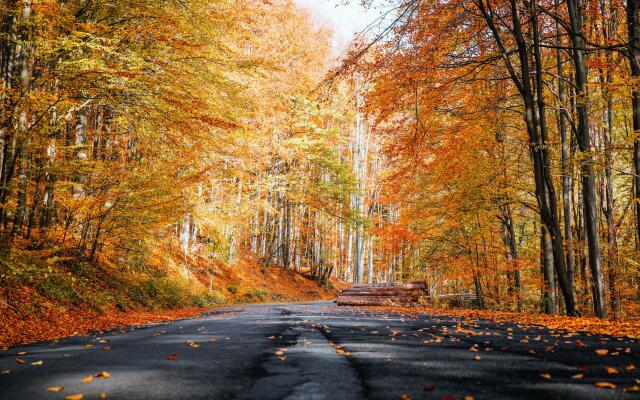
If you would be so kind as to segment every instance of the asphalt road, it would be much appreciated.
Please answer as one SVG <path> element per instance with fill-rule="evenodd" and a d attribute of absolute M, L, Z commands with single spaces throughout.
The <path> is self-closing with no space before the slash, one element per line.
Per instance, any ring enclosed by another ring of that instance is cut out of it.
<path fill-rule="evenodd" d="M 640 384 L 640 341 L 601 336 L 573 335 L 540 327 L 479 321 L 467 321 L 454 317 L 423 315 L 412 317 L 387 312 L 335 307 L 330 303 L 298 303 L 294 304 L 254 305 L 225 308 L 196 318 L 14 348 L 0 354 L 0 399 L 63 399 L 67 396 L 82 393 L 85 399 L 98 399 L 101 393 L 109 399 L 364 399 L 462 399 L 470 395 L 475 399 L 541 398 L 550 399 L 640 398 L 640 393 L 624 393 L 622 389 Z M 616 389 L 596 388 L 597 381 L 615 384 Z M 599 356 L 595 350 L 609 350 L 607 355 Z M 47 391 L 53 387 L 64 387 L 62 391 Z"/>

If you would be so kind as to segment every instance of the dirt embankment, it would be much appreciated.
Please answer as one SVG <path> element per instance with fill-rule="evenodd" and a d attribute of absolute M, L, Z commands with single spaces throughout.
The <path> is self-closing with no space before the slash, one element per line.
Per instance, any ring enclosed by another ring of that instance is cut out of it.
<path fill-rule="evenodd" d="M 346 287 L 345 283 L 335 282 L 321 287 L 312 279 L 300 273 L 274 268 L 265 269 L 250 260 L 242 260 L 230 267 L 222 264 L 203 268 L 204 259 L 190 260 L 189 273 L 185 275 L 185 268 L 164 258 L 169 267 L 149 267 L 152 271 L 127 271 L 108 263 L 96 266 L 74 262 L 61 262 L 59 258 L 37 259 L 25 253 L 15 255 L 12 260 L 3 260 L 0 293 L 0 348 L 26 343 L 146 323 L 190 317 L 210 309 L 226 305 L 249 303 L 307 301 L 334 298 L 339 288 Z M 164 271 L 154 276 L 153 268 Z"/>

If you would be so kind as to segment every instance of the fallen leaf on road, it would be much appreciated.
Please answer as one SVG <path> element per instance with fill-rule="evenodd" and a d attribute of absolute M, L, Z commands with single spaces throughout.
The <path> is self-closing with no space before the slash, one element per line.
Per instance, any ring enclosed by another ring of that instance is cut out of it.
<path fill-rule="evenodd" d="M 616 385 L 612 383 L 608 382 L 599 382 L 595 383 L 595 385 L 597 388 L 606 389 L 615 389 L 616 387 Z"/>
<path fill-rule="evenodd" d="M 0 375 L 6 375 L 10 374 L 11 371 L 8 369 L 4 370 L 3 369 L 0 373 Z"/>
<path fill-rule="evenodd" d="M 176 360 L 177 358 L 177 354 L 173 353 L 175 354 L 171 354 L 167 356 L 167 359 L 172 360 Z"/>
<path fill-rule="evenodd" d="M 107 372 L 103 371 L 99 373 L 94 376 L 96 377 L 104 379 L 108 379 L 110 376 L 111 375 Z"/>
<path fill-rule="evenodd" d="M 617 374 L 620 372 L 616 369 L 611 367 L 608 367 L 606 370 L 608 374 Z"/>
<path fill-rule="evenodd" d="M 474 358 L 474 360 L 479 361 L 481 360 L 481 357 L 478 355 L 477 354 Z"/>
<path fill-rule="evenodd" d="M 39 360 L 37 361 L 29 363 L 34 366 L 38 366 L 43 365 L 43 360 Z"/>
<path fill-rule="evenodd" d="M 606 356 L 609 352 L 609 350 L 605 349 L 599 349 L 594 352 L 599 356 Z"/>
<path fill-rule="evenodd" d="M 19 358 L 15 358 L 15 361 L 20 364 L 24 364 L 25 362 L 25 361 Z"/>
<path fill-rule="evenodd" d="M 579 373 L 581 374 L 576 374 L 571 377 L 573 379 L 582 379 L 584 376 L 584 374 L 583 374 Z"/>
<path fill-rule="evenodd" d="M 103 399 L 107 398 L 107 393 L 105 392 L 101 392 L 98 396 L 99 399 Z"/>
<path fill-rule="evenodd" d="M 64 387 L 60 386 L 53 386 L 55 387 L 51 387 L 47 388 L 47 391 L 58 392 L 64 390 Z"/>
<path fill-rule="evenodd" d="M 581 347 L 586 347 L 587 345 L 583 342 L 579 340 L 576 340 L 575 342 L 576 346 Z"/>
<path fill-rule="evenodd" d="M 110 351 L 112 348 L 109 346 L 104 346 L 103 349 L 105 351 Z"/>
<path fill-rule="evenodd" d="M 25 351 L 21 351 L 16 354 L 20 355 L 24 355 L 28 353 Z"/>
<path fill-rule="evenodd" d="M 281 355 L 277 356 L 278 359 L 282 361 L 283 361 L 287 360 L 287 356 Z"/>
<path fill-rule="evenodd" d="M 640 386 L 634 385 L 634 386 L 626 388 L 623 388 L 622 391 L 626 393 L 631 393 L 640 392 Z"/>
<path fill-rule="evenodd" d="M 406 394 L 401 395 L 400 400 L 410 400 L 410 396 L 409 398 L 408 394 L 404 393 Z"/>
<path fill-rule="evenodd" d="M 630 364 L 626 367 L 626 371 L 633 371 L 637 369 L 637 368 L 634 364 Z"/>
<path fill-rule="evenodd" d="M 553 377 L 550 374 L 546 373 L 541 373 L 539 376 L 544 379 L 550 379 Z"/>
<path fill-rule="evenodd" d="M 81 393 L 77 394 L 75 394 L 66 396 L 65 399 L 68 400 L 82 400 L 84 397 L 85 396 Z"/>
<path fill-rule="evenodd" d="M 82 382 L 87 383 L 92 382 L 93 380 L 93 376 L 89 375 L 91 376 L 88 376 L 82 379 Z"/>
<path fill-rule="evenodd" d="M 465 400 L 474 400 L 473 396 L 466 396 L 462 399 Z"/>

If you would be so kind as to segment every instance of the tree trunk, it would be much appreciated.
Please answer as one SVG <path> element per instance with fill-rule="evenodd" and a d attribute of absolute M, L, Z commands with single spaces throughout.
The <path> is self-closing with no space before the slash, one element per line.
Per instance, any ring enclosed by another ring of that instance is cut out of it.
<path fill-rule="evenodd" d="M 373 238 L 374 237 L 370 236 L 368 237 L 367 246 L 368 253 L 367 260 L 367 264 L 368 280 L 367 278 L 368 283 L 373 283 L 373 264 L 374 266 L 373 259 L 374 252 L 373 245 Z"/>
<path fill-rule="evenodd" d="M 509 264 L 510 271 L 510 280 L 509 287 L 513 287 L 516 299 L 516 308 L 518 312 L 521 312 L 523 308 L 522 289 L 521 279 L 516 238 L 513 220 L 510 206 L 508 204 L 502 207 L 503 216 L 501 220 L 503 227 L 503 240 L 506 251 L 506 258 Z"/>
<path fill-rule="evenodd" d="M 556 58 L 558 74 L 558 97 L 560 110 L 557 115 L 558 125 L 561 141 L 561 157 L 563 213 L 564 227 L 564 234 L 566 246 L 566 257 L 568 284 L 571 296 L 575 298 L 575 265 L 573 253 L 573 237 L 571 229 L 572 204 L 573 192 L 573 173 L 569 166 L 570 150 L 570 139 L 567 135 L 566 102 L 564 67 L 564 62 L 561 49 L 556 49 Z M 560 47 L 562 43 L 559 23 L 556 20 L 556 44 Z M 557 10 L 559 7 L 559 2 L 556 0 L 554 4 Z"/>
<path fill-rule="evenodd" d="M 604 288 L 601 264 L 601 255 L 599 231 L 599 224 L 597 212 L 597 200 L 595 186 L 595 178 L 593 164 L 593 158 L 589 128 L 586 57 L 584 50 L 585 45 L 582 33 L 582 14 L 576 0 L 567 0 L 567 7 L 570 19 L 571 29 L 569 33 L 572 43 L 572 51 L 575 73 L 576 105 L 578 125 L 577 129 L 578 145 L 583 156 L 581 161 L 583 202 L 584 206 L 585 224 L 589 255 L 589 264 L 592 275 L 592 279 L 594 299 L 594 312 L 597 317 L 605 318 L 607 314 L 604 298 Z"/>
<path fill-rule="evenodd" d="M 637 84 L 631 85 L 632 91 L 632 103 L 633 135 L 633 157 L 634 183 L 636 211 L 636 243 L 640 247 L 640 89 Z M 636 0 L 627 0 L 627 21 L 631 78 L 636 79 L 640 79 L 640 3 Z"/>
<path fill-rule="evenodd" d="M 557 314 L 556 286 L 554 268 L 553 269 L 554 261 L 554 256 L 551 239 L 550 238 L 546 226 L 541 225 L 541 260 L 543 280 L 542 297 L 543 311 L 548 314 Z"/>
<path fill-rule="evenodd" d="M 12 229 L 12 234 L 21 234 L 23 225 L 24 217 L 26 210 L 27 195 L 26 197 L 27 185 L 28 159 L 27 154 L 28 142 L 25 136 L 19 148 L 19 152 L 17 153 L 19 168 L 18 173 L 17 207 L 14 217 Z M 23 112 L 20 119 L 20 130 L 26 135 L 26 112 Z"/>

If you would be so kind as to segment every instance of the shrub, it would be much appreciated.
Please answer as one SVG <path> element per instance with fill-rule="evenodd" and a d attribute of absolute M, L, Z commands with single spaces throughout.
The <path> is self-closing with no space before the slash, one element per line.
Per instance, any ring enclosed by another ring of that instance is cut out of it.
<path fill-rule="evenodd" d="M 45 274 L 45 276 L 39 277 L 34 280 L 33 285 L 34 287 L 46 296 L 54 301 L 61 303 L 66 301 L 70 301 L 75 304 L 79 304 L 81 301 L 80 297 L 74 291 L 73 286 L 75 279 L 61 274 L 52 273 L 54 274 Z"/>
<path fill-rule="evenodd" d="M 269 292 L 263 289 L 251 288 L 245 293 L 244 297 L 248 300 L 250 301 L 255 300 L 260 301 L 262 302 L 266 300 L 269 293 Z"/>
<path fill-rule="evenodd" d="M 227 301 L 226 297 L 223 292 L 217 291 L 213 291 L 206 294 L 206 295 L 212 305 L 221 304 L 225 303 Z"/>
<path fill-rule="evenodd" d="M 168 278 L 156 278 L 158 279 L 149 278 L 137 287 L 132 288 L 129 293 L 132 299 L 136 302 L 148 308 L 156 309 L 163 308 L 176 308 L 185 305 L 184 289 L 177 283 Z"/>
<path fill-rule="evenodd" d="M 205 307 L 209 305 L 210 304 L 206 296 L 201 296 L 197 294 L 190 294 L 189 297 L 189 304 L 193 306 L 200 307 Z"/>
<path fill-rule="evenodd" d="M 233 294 L 237 294 L 238 290 L 237 286 L 233 285 L 228 285 L 227 288 L 228 291 Z"/>

